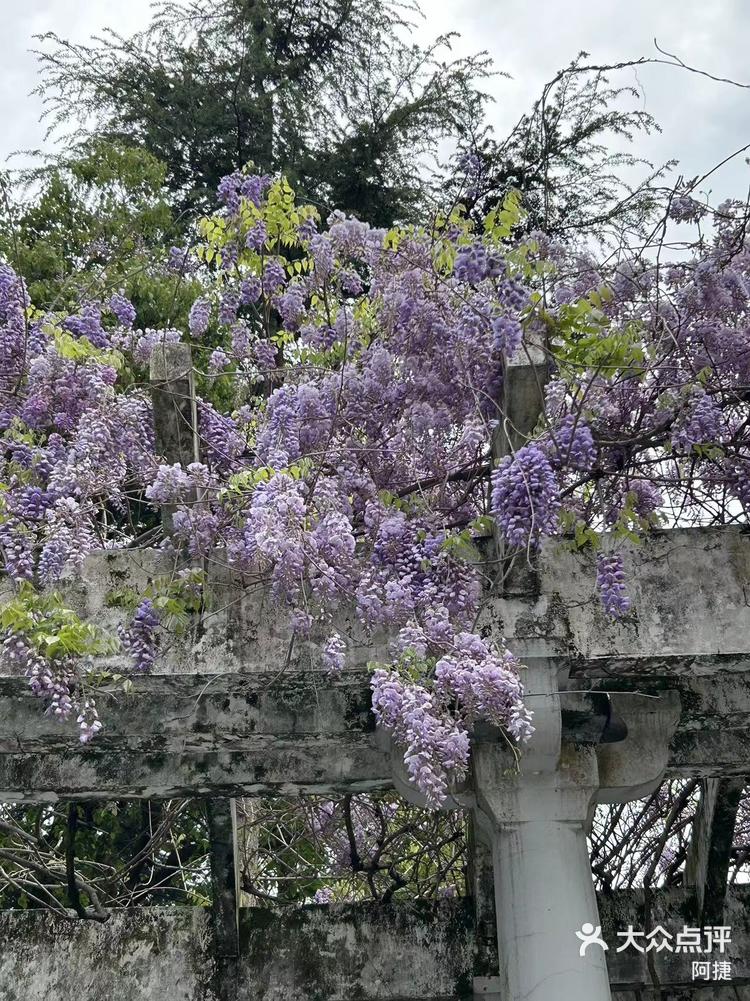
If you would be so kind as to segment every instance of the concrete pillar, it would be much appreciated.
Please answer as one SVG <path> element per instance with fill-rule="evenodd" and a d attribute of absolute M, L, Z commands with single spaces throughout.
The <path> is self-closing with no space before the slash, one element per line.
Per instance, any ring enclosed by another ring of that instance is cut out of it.
<path fill-rule="evenodd" d="M 520 757 L 519 770 L 513 773 L 507 744 L 488 733 L 476 733 L 473 745 L 473 794 L 457 790 L 455 800 L 473 806 L 476 823 L 492 850 L 499 965 L 499 979 L 491 1001 L 611 1001 L 604 947 L 592 943 L 580 956 L 582 942 L 575 932 L 593 933 L 600 925 L 586 839 L 590 816 L 597 802 L 628 801 L 655 787 L 663 778 L 669 744 L 679 717 L 679 707 L 667 693 L 659 700 L 612 698 L 627 723 L 628 737 L 614 744 L 586 744 L 563 739 L 560 704 L 566 695 L 558 690 L 560 661 L 552 656 L 522 657 L 527 666 L 525 684 L 529 703 L 533 708 L 536 731 Z"/>
<path fill-rule="evenodd" d="M 156 448 L 168 464 L 180 463 L 185 467 L 200 459 L 197 407 L 190 345 L 181 343 L 158 343 L 154 349 L 150 362 L 150 376 Z M 174 507 L 166 504 L 162 509 L 162 520 L 166 536 L 171 534 Z"/>
<path fill-rule="evenodd" d="M 685 868 L 684 884 L 694 889 L 700 926 L 722 923 L 730 859 L 737 814 L 745 783 L 744 777 L 704 778 L 701 782 L 701 795 L 693 826 L 690 848 Z"/>
<path fill-rule="evenodd" d="M 475 818 L 470 812 L 467 821 L 468 882 L 474 910 L 473 994 L 476 1001 L 503 1001 L 499 993 L 497 942 L 497 924 L 496 920 L 492 848 L 491 841 L 476 822 Z"/>
<path fill-rule="evenodd" d="M 610 1001 L 610 992 L 604 950 L 591 945 L 582 958 L 579 954 L 580 942 L 575 933 L 585 925 L 600 926 L 586 840 L 586 819 L 598 784 L 595 749 L 565 747 L 556 770 L 507 776 L 507 756 L 500 745 L 485 744 L 474 746 L 474 770 L 478 817 L 492 846 L 500 976 L 499 996 L 508 1001 Z"/>
<path fill-rule="evenodd" d="M 158 343 L 154 349 L 150 362 L 150 378 L 157 449 L 169 463 L 181 462 L 185 466 L 199 459 L 199 448 L 197 410 L 190 345 L 182 343 Z"/>
<path fill-rule="evenodd" d="M 454 787 L 445 807 L 471 809 L 477 837 L 490 847 L 492 864 L 476 871 L 491 884 L 478 890 L 481 899 L 494 892 L 499 976 L 484 963 L 474 980 L 474 1001 L 611 1001 L 604 949 L 593 944 L 580 956 L 581 941 L 575 934 L 588 924 L 594 929 L 600 925 L 586 839 L 588 820 L 600 789 L 597 747 L 593 743 L 586 746 L 562 739 L 558 659 L 550 656 L 527 656 L 524 683 L 534 712 L 535 734 L 522 752 L 518 770 L 506 741 L 494 728 L 477 726 L 472 745 L 472 781 Z M 403 749 L 393 745 L 389 734 L 382 734 L 384 745 L 390 748 L 394 785 L 408 801 L 423 805 L 422 797 L 409 782 L 403 764 Z"/>
<path fill-rule="evenodd" d="M 222 1001 L 233 1001 L 236 996 L 237 967 L 239 954 L 239 879 L 236 848 L 237 838 L 236 810 L 234 799 L 205 799 L 208 830 L 212 893 L 212 922 L 215 945 L 215 995 Z M 182 343 L 160 343 L 155 348 L 150 361 L 150 379 L 157 450 L 167 463 L 181 463 L 183 467 L 200 460 L 197 402 L 190 345 Z M 165 506 L 162 512 L 164 533 L 168 536 L 172 530 L 173 507 Z M 192 496 L 191 503 L 199 503 L 199 497 Z"/>

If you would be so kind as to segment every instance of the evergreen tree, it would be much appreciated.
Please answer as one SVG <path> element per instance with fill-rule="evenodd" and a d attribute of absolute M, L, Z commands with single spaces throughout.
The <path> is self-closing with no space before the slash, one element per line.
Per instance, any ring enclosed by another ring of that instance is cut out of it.
<path fill-rule="evenodd" d="M 449 190 L 460 195 L 478 221 L 512 190 L 519 191 L 527 214 L 527 230 L 539 230 L 552 237 L 579 235 L 602 240 L 616 233 L 644 233 L 665 202 L 665 191 L 659 185 L 676 160 L 657 166 L 631 151 L 639 135 L 660 131 L 656 120 L 640 106 L 643 97 L 635 87 L 612 84 L 612 74 L 645 60 L 606 66 L 589 65 L 584 51 L 544 85 L 540 96 L 506 136 L 499 140 L 484 124 L 460 150 L 455 160 L 458 168 L 446 183 Z"/>
<path fill-rule="evenodd" d="M 419 8 L 399 0 L 233 0 L 217 5 L 207 0 L 169 0 L 159 5 L 148 28 L 128 39 L 111 32 L 80 46 L 48 34 L 41 60 L 43 93 L 52 130 L 73 128 L 79 139 L 92 136 L 143 147 L 167 166 L 166 181 L 180 209 L 205 209 L 221 177 L 251 162 L 261 171 L 281 171 L 314 202 L 354 212 L 378 225 L 413 216 L 425 193 L 425 168 L 443 140 L 461 141 L 476 126 L 484 99 L 476 85 L 489 72 L 486 55 L 451 60 L 449 34 L 425 49 L 408 39 Z"/>

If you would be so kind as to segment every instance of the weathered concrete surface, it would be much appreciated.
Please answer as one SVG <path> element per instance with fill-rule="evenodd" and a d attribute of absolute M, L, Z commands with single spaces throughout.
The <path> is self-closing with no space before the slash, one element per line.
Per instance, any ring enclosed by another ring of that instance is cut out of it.
<path fill-rule="evenodd" d="M 674 675 L 714 674 L 715 669 L 747 671 L 750 653 L 750 534 L 739 527 L 657 531 L 646 537 L 641 545 L 622 549 L 628 588 L 634 612 L 618 623 L 605 616 L 596 592 L 593 553 L 572 552 L 559 542 L 545 545 L 532 573 L 519 556 L 502 598 L 495 599 L 485 615 L 487 626 L 496 628 L 523 652 L 532 653 L 541 640 L 545 656 L 553 650 L 571 662 L 572 672 L 591 677 L 602 673 Z"/>
<path fill-rule="evenodd" d="M 126 695 L 118 684 L 97 693 L 97 705 L 108 724 L 90 748 L 105 751 L 131 748 L 151 752 L 178 751 L 185 754 L 222 750 L 243 751 L 271 743 L 340 740 L 344 744 L 375 732 L 375 725 L 370 712 L 369 676 L 362 674 L 331 679 L 321 674 L 288 672 L 279 675 L 227 676 L 154 676 L 134 679 L 133 690 Z M 27 693 L 28 686 L 23 679 L 0 678 L 0 755 L 19 751 L 40 752 L 71 749 L 70 738 L 76 731 L 43 714 L 39 700 Z"/>
<path fill-rule="evenodd" d="M 322 669 L 321 648 L 331 630 L 330 626 L 315 623 L 309 638 L 293 637 L 287 615 L 281 613 L 265 587 L 248 587 L 243 590 L 220 557 L 211 567 L 204 588 L 205 613 L 182 636 L 161 632 L 162 645 L 157 664 L 158 674 L 205 674 L 290 672 Z M 154 579 L 173 575 L 178 566 L 175 556 L 156 549 L 96 552 L 88 556 L 79 573 L 68 575 L 61 586 L 68 604 L 84 617 L 111 631 L 127 621 L 128 614 L 122 604 L 122 596 L 139 596 Z M 367 634 L 351 609 L 342 609 L 335 618 L 334 626 L 347 640 L 347 669 L 362 670 L 371 661 L 387 658 L 387 637 L 379 633 Z M 124 655 L 109 655 L 101 661 L 103 667 L 113 671 L 127 669 L 128 661 Z"/>
<path fill-rule="evenodd" d="M 295 909 L 284 913 L 260 909 L 246 913 L 242 928 L 243 970 L 248 979 L 238 990 L 238 1001 L 287 1001 L 292 998 L 308 1001 L 351 1001 L 356 998 L 395 1001 L 418 998 L 433 1001 L 472 996 L 473 908 L 468 898 L 437 902 L 419 901 L 385 906 L 370 904 Z"/>
<path fill-rule="evenodd" d="M 665 989 L 649 989 L 632 992 L 616 992 L 612 994 L 612 1001 L 750 1001 L 750 987 L 746 986 L 721 985 L 715 981 L 707 983 L 697 983 L 689 988 Z"/>
<path fill-rule="evenodd" d="M 241 955 L 233 1001 L 353 1001 L 440 1001 L 470 996 L 473 938 L 470 901 L 458 900 L 437 903 L 421 902 L 386 906 L 368 905 L 314 907 L 276 912 L 264 909 L 243 909 L 241 919 Z M 0 998 L 4 1001 L 112 1001 L 216 1001 L 212 935 L 208 911 L 196 908 L 158 908 L 115 912 L 106 924 L 71 922 L 38 912 L 0 912 Z"/>
<path fill-rule="evenodd" d="M 77 798 L 157 797 L 203 795 L 231 796 L 304 791 L 339 792 L 392 787 L 393 782 L 390 755 L 376 735 L 370 707 L 369 675 L 353 672 L 335 680 L 317 673 L 288 672 L 281 675 L 159 676 L 137 679 L 130 695 L 118 690 L 96 696 L 106 727 L 91 745 L 80 746 L 72 726 L 61 725 L 45 715 L 23 678 L 0 678 L 0 799 L 36 801 Z M 669 750 L 668 770 L 673 775 L 750 774 L 750 675 L 733 674 L 714 678 L 680 679 L 674 682 L 678 697 L 651 681 L 640 689 L 679 699 L 681 718 Z M 575 742 L 588 743 L 593 707 L 583 698 L 575 711 L 563 711 L 563 736 Z M 650 710 L 659 702 L 620 695 L 633 726 L 636 701 Z"/>
<path fill-rule="evenodd" d="M 47 719 L 22 678 L 0 678 L 0 794 L 9 799 L 125 796 L 222 795 L 302 789 L 338 791 L 382 787 L 391 783 L 388 759 L 374 739 L 365 663 L 385 657 L 385 638 L 367 636 L 345 612 L 339 627 L 352 643 L 346 675 L 334 682 L 320 670 L 320 636 L 290 646 L 289 628 L 260 589 L 238 597 L 227 580 L 215 576 L 209 585 L 208 612 L 196 630 L 168 647 L 154 677 L 137 679 L 132 694 L 98 692 L 97 699 L 106 727 L 89 748 L 79 748 L 73 728 Z M 482 626 L 490 633 L 505 636 L 521 655 L 554 658 L 562 688 L 622 690 L 613 700 L 626 720 L 639 711 L 630 692 L 643 691 L 666 700 L 678 697 L 682 714 L 670 748 L 668 767 L 672 775 L 740 775 L 750 773 L 750 536 L 735 528 L 657 532 L 627 556 L 635 613 L 620 625 L 605 619 L 595 592 L 595 575 L 590 559 L 554 544 L 542 552 L 537 573 L 529 573 L 520 562 L 511 577 L 507 594 L 488 603 Z M 125 587 L 140 593 L 149 579 L 175 568 L 171 557 L 152 550 L 129 554 L 96 554 L 86 564 L 82 581 L 68 583 L 70 602 L 99 624 L 114 628 L 125 617 L 122 608 L 111 607 L 112 592 Z M 575 742 L 589 742 L 593 709 L 584 696 L 567 695 L 562 700 L 564 737 Z M 123 665 L 115 658 L 107 666 L 116 669 Z"/>
<path fill-rule="evenodd" d="M 44 912 L 0 911 L 0 998 L 4 1001 L 156 1001 L 217 1001 L 210 985 L 214 974 L 208 910 L 196 908 L 145 908 L 114 912 L 106 924 L 66 920 Z"/>
<path fill-rule="evenodd" d="M 184 795 L 229 795 L 294 792 L 300 790 L 340 791 L 385 788 L 391 786 L 389 759 L 375 739 L 367 676 L 348 675 L 334 681 L 319 675 L 157 677 L 139 679 L 128 696 L 121 691 L 96 699 L 107 725 L 96 741 L 81 747 L 72 728 L 45 717 L 22 679 L 0 678 L 0 799 L 110 798 L 119 794 L 149 797 Z"/>
<path fill-rule="evenodd" d="M 240 954 L 235 1001 L 457 1001 L 471 997 L 474 947 L 473 906 L 469 898 L 436 902 L 342 905 L 284 910 L 247 908 L 241 911 Z M 150 908 L 114 912 L 106 924 L 64 920 L 42 912 L 0 911 L 0 998 L 4 1001 L 112 1001 L 217 1001 L 210 912 L 199 908 Z M 724 923 L 732 927 L 732 943 L 724 957 L 732 963 L 732 985 L 704 984 L 692 989 L 690 955 L 651 951 L 646 957 L 631 949 L 617 955 L 617 932 L 631 926 L 650 931 L 661 925 L 673 935 L 695 922 L 684 891 L 656 892 L 649 905 L 642 891 L 625 891 L 599 897 L 603 936 L 610 946 L 607 958 L 614 1001 L 747 1001 L 750 979 L 750 888 L 734 888 L 730 894 Z M 571 964 L 578 961 L 578 940 L 570 927 Z M 654 990 L 654 975 L 663 992 Z"/>
<path fill-rule="evenodd" d="M 517 556 L 503 596 L 488 601 L 482 620 L 483 628 L 507 639 L 520 655 L 558 656 L 561 668 L 585 677 L 638 675 L 668 678 L 750 670 L 750 533 L 733 526 L 715 528 L 660 531 L 649 534 L 640 546 L 623 548 L 629 592 L 633 600 L 633 612 L 621 622 L 614 622 L 604 614 L 596 591 L 593 553 L 574 552 L 559 542 L 546 544 L 531 571 L 522 556 Z M 231 572 L 214 565 L 206 589 L 207 612 L 195 630 L 168 643 L 159 660 L 158 673 L 232 673 L 317 670 L 321 667 L 320 643 L 328 629 L 291 644 L 291 629 L 263 587 L 237 594 Z M 123 609 L 112 604 L 116 592 L 130 589 L 136 595 L 155 577 L 175 572 L 175 558 L 157 550 L 93 553 L 83 567 L 82 576 L 69 579 L 64 587 L 69 604 L 104 627 L 114 628 L 126 619 Z M 361 670 L 371 661 L 387 658 L 387 636 L 366 634 L 351 612 L 342 611 L 336 627 L 349 641 L 347 669 Z M 124 659 L 115 657 L 107 660 L 110 667 L 124 666 Z"/>
<path fill-rule="evenodd" d="M 692 987 L 675 988 L 675 990 L 656 988 L 652 990 L 617 992 L 612 995 L 612 1001 L 750 1001 L 750 987 L 738 987 L 727 984 L 722 985 L 714 981 L 710 983 L 697 983 Z"/>

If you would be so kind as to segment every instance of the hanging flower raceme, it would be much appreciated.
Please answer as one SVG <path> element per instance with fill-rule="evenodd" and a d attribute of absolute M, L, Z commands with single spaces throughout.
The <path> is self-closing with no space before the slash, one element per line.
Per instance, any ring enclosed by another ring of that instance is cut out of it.
<path fill-rule="evenodd" d="M 626 593 L 625 573 L 621 554 L 617 553 L 598 553 L 597 558 L 597 575 L 596 580 L 602 604 L 606 613 L 613 618 L 618 619 L 625 615 L 630 610 L 631 602 Z"/>
<path fill-rule="evenodd" d="M 511 546 L 539 546 L 543 538 L 554 535 L 558 528 L 558 516 L 560 508 L 559 487 L 553 468 L 543 449 L 534 442 L 521 447 L 513 456 L 506 456 L 492 475 L 491 509 L 504 537 Z"/>
<path fill-rule="evenodd" d="M 454 632 L 448 610 L 442 606 L 425 612 L 421 624 L 416 619 L 400 630 L 393 649 L 398 655 L 393 667 L 376 669 L 372 677 L 373 710 L 379 723 L 392 733 L 394 741 L 405 748 L 404 759 L 408 773 L 430 808 L 438 808 L 444 803 L 450 784 L 460 781 L 466 774 L 472 726 L 480 720 L 504 729 L 509 736 L 521 744 L 529 739 L 533 731 L 530 713 L 524 703 L 518 662 L 508 650 L 497 649 L 475 633 Z"/>
<path fill-rule="evenodd" d="M 160 623 L 151 599 L 144 599 L 138 606 L 130 624 L 127 628 L 121 628 L 120 637 L 124 648 L 131 658 L 133 669 L 138 673 L 145 673 L 151 670 L 156 659 L 157 651 L 157 630 Z"/>

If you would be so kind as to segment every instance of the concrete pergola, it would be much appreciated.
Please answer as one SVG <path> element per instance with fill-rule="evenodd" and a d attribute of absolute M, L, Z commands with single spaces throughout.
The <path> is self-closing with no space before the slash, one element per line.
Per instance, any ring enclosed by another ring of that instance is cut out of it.
<path fill-rule="evenodd" d="M 692 998 L 750 998 L 750 897 L 744 888 L 726 889 L 735 813 L 750 763 L 750 535 L 735 527 L 657 531 L 625 555 L 634 613 L 618 624 L 606 619 L 596 594 L 592 558 L 551 542 L 531 565 L 524 558 L 506 563 L 503 586 L 485 604 L 481 629 L 506 641 L 528 668 L 524 679 L 537 730 L 514 775 L 508 745 L 489 727 L 474 733 L 471 775 L 449 802 L 474 817 L 473 896 L 463 900 L 307 907 L 295 910 L 239 907 L 231 798 L 316 792 L 338 794 L 395 788 L 411 799 L 399 752 L 373 725 L 366 663 L 384 657 L 388 637 L 367 635 L 344 613 L 338 629 L 350 639 L 351 655 L 345 674 L 333 681 L 323 674 L 317 638 L 290 648 L 290 635 L 262 592 L 237 598 L 230 580 L 212 572 L 209 584 L 214 614 L 123 697 L 121 690 L 96 696 L 107 727 L 89 747 L 74 746 L 70 733 L 42 715 L 23 678 L 0 677 L 0 800 L 23 802 L 188 796 L 209 799 L 214 909 L 152 908 L 115 912 L 107 924 L 67 923 L 45 912 L 0 912 L 0 995 L 10 1001 L 72 996 L 92 1001 L 122 994 L 137 1001 L 159 997 L 199 1001 L 298 998 L 307 1001 L 432 1001 L 474 997 L 494 1001 L 641 1001 Z M 666 777 L 700 776 L 702 793 L 683 888 L 595 895 L 585 837 L 597 803 L 619 803 L 649 795 Z M 697 983 L 691 975 L 691 956 L 668 951 L 616 952 L 617 931 L 729 924 L 733 941 L 721 958 L 732 963 L 732 983 Z M 156 357 L 151 375 L 162 451 L 173 461 L 194 459 L 195 441 L 189 355 L 177 344 Z M 163 553 L 138 554 L 138 566 L 124 554 L 100 553 L 87 560 L 82 579 L 70 584 L 70 601 L 101 624 L 115 624 L 119 613 L 105 602 L 112 588 L 140 587 L 163 567 Z M 506 374 L 505 423 L 495 438 L 496 456 L 517 445 L 537 421 L 543 362 L 533 357 Z M 587 923 L 600 927 L 611 949 L 589 948 L 582 958 L 575 932 Z"/>

